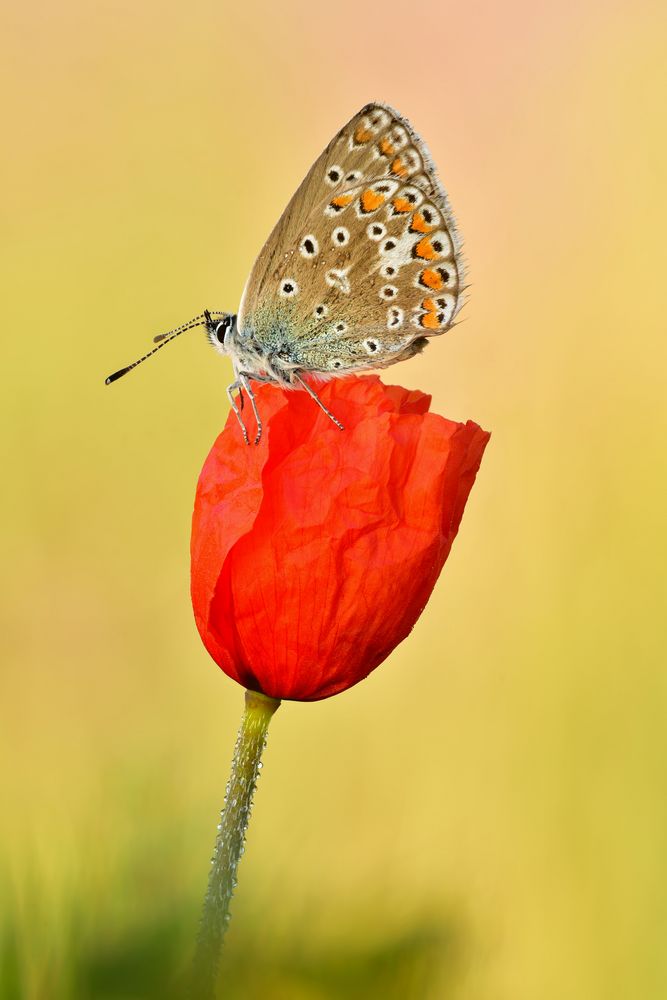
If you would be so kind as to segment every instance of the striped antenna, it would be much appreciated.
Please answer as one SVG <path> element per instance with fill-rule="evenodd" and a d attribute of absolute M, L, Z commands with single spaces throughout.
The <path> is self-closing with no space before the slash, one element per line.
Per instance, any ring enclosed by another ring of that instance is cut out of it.
<path fill-rule="evenodd" d="M 108 385 L 114 382 L 142 363 L 153 355 L 163 347 L 184 332 L 204 324 L 207 315 L 204 312 L 187 323 L 167 333 L 156 336 L 153 341 L 158 345 L 140 358 L 131 364 L 113 373 L 105 379 L 105 384 Z"/>

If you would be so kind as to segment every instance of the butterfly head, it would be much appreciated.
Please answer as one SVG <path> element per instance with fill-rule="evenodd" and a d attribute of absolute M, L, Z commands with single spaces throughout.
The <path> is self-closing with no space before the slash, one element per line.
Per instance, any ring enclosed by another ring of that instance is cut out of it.
<path fill-rule="evenodd" d="M 236 314 L 220 313 L 212 313 L 207 310 L 204 313 L 204 323 L 209 341 L 217 351 L 223 354 L 228 354 L 230 350 L 230 346 L 236 330 L 237 318 Z"/>

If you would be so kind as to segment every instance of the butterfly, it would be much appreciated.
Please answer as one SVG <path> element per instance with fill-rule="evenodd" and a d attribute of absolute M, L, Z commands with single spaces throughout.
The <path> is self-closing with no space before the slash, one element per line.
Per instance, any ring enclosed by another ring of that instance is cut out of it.
<path fill-rule="evenodd" d="M 108 385 L 187 330 L 203 326 L 213 347 L 231 358 L 235 377 L 227 392 L 247 444 L 249 439 L 242 413 L 245 393 L 250 403 L 256 425 L 255 444 L 261 439 L 262 425 L 251 383 L 272 382 L 289 389 L 304 389 L 342 431 L 343 426 L 322 403 L 308 377 L 315 381 L 386 367 L 422 352 L 429 339 L 450 329 L 462 303 L 463 269 L 460 240 L 449 203 L 425 144 L 407 120 L 389 106 L 379 102 L 366 105 L 336 135 L 315 162 L 284 211 L 255 262 L 244 289 L 238 314 L 206 310 L 188 323 L 155 338 L 159 345 L 135 363 L 109 376 Z"/>

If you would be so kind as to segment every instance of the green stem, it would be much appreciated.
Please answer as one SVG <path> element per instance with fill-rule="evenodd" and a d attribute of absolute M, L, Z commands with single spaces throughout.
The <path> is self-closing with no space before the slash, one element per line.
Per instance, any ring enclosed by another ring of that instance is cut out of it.
<path fill-rule="evenodd" d="M 237 882 L 236 876 L 240 858 L 244 851 L 245 837 L 251 811 L 253 795 L 262 765 L 261 756 L 266 744 L 268 726 L 272 716 L 279 706 L 280 701 L 256 692 L 246 691 L 244 712 L 235 747 L 231 775 L 228 783 L 214 850 L 194 963 L 194 995 L 202 1000 L 214 997 L 223 939 L 230 919 L 230 904 Z"/>

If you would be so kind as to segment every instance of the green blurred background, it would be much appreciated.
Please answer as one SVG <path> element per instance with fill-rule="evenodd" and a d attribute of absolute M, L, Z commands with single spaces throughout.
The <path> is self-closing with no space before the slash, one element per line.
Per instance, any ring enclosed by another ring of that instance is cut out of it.
<path fill-rule="evenodd" d="M 491 3 L 306 2 L 166 5 L 68 1 L 2 6 L 0 77 L 4 99 L 2 172 L 3 378 L 1 405 L 3 562 L 1 712 L 0 995 L 4 998 L 171 997 L 187 967 L 243 695 L 210 661 L 196 634 L 188 600 L 189 521 L 198 470 L 226 415 L 230 367 L 193 334 L 110 390 L 102 377 L 144 352 L 152 337 L 208 307 L 235 309 L 254 256 L 312 160 L 346 119 L 369 99 L 387 100 L 410 118 L 432 148 L 464 234 L 472 284 L 464 323 L 426 354 L 389 373 L 392 380 L 433 393 L 435 409 L 454 419 L 473 418 L 494 433 L 450 560 L 416 631 L 366 683 L 323 704 L 285 704 L 274 720 L 225 956 L 226 996 L 248 998 L 452 998 L 456 1000 L 651 1000 L 667 996 L 667 686 L 664 667 L 665 356 L 664 251 L 666 8 L 661 2 Z"/>

